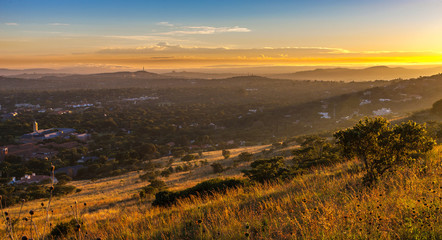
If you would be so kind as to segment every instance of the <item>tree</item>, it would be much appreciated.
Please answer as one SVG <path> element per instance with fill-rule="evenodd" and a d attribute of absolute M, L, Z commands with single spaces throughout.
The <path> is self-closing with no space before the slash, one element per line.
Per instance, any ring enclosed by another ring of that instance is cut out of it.
<path fill-rule="evenodd" d="M 307 168 L 318 165 L 335 163 L 339 161 L 339 150 L 335 144 L 326 140 L 327 139 L 314 135 L 310 136 L 307 136 L 303 138 L 300 148 L 294 149 L 292 152 L 294 156 L 293 159 L 294 164 L 293 167 L 303 168 Z"/>
<path fill-rule="evenodd" d="M 189 154 L 185 155 L 184 158 L 183 156 L 181 160 L 184 161 L 189 162 L 187 161 L 195 160 L 196 159 L 195 155 Z"/>
<path fill-rule="evenodd" d="M 284 158 L 280 156 L 276 157 L 269 159 L 263 159 L 257 160 L 251 163 L 251 170 L 244 170 L 243 172 L 246 176 L 252 180 L 257 181 L 262 183 L 267 181 L 271 181 L 288 178 L 290 176 L 290 172 L 285 166 L 284 162 Z"/>
<path fill-rule="evenodd" d="M 222 152 L 223 157 L 226 159 L 228 159 L 230 156 L 230 151 L 223 149 Z"/>
<path fill-rule="evenodd" d="M 253 160 L 253 154 L 248 152 L 242 152 L 242 153 L 238 155 L 238 160 L 241 162 L 251 162 L 249 161 Z"/>
<path fill-rule="evenodd" d="M 223 166 L 219 163 L 215 163 L 211 164 L 211 165 L 213 169 L 213 172 L 216 173 L 220 173 L 224 171 L 225 170 Z"/>
<path fill-rule="evenodd" d="M 337 144 L 341 146 L 343 155 L 347 158 L 357 157 L 363 162 L 366 173 L 364 180 L 367 184 L 371 184 L 377 181 L 379 177 L 388 171 L 393 171 L 395 166 L 412 163 L 422 154 L 432 149 L 435 142 L 427 133 L 424 126 L 411 121 L 390 127 L 390 123 L 384 118 L 365 118 L 358 123 L 352 128 L 336 132 L 334 136 L 337 140 Z"/>

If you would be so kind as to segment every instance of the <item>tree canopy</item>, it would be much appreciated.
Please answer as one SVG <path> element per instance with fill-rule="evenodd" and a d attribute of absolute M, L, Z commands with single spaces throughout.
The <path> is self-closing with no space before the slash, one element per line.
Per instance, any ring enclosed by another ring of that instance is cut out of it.
<path fill-rule="evenodd" d="M 412 121 L 410 121 L 391 127 L 389 122 L 384 118 L 365 118 L 357 123 L 354 127 L 336 132 L 334 136 L 337 140 L 337 144 L 341 146 L 344 157 L 351 158 L 356 157 L 363 161 L 366 172 L 364 180 L 368 183 L 373 183 L 383 174 L 388 171 L 393 170 L 395 166 L 412 163 L 424 153 L 432 149 L 436 142 L 427 133 L 425 126 Z"/>

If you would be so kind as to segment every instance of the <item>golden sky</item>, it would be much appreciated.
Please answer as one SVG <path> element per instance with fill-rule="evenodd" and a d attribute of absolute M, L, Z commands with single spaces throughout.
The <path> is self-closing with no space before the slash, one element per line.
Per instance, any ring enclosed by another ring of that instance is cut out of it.
<path fill-rule="evenodd" d="M 357 1 L 344 0 L 290 1 L 210 1 L 92 1 L 43 1 L 32 0 L 14 1 L 0 0 L 0 68 L 59 68 L 77 66 L 95 66 L 137 68 L 189 68 L 229 66 L 348 66 L 393 65 L 433 65 L 442 63 L 442 0 L 389 0 Z"/>

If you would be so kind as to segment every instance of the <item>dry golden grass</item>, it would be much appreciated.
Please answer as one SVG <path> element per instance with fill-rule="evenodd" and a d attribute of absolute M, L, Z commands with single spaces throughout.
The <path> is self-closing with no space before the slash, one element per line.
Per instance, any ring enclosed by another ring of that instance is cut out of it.
<path fill-rule="evenodd" d="M 100 180 L 95 182 L 85 181 L 75 182 L 76 186 L 83 188 L 82 192 L 54 200 L 54 215 L 51 222 L 67 221 L 75 215 L 70 207 L 77 199 L 81 218 L 84 222 L 81 234 L 72 235 L 79 239 L 93 239 L 97 237 L 104 239 L 442 239 L 442 216 L 441 212 L 442 182 L 441 147 L 439 147 L 426 159 L 428 167 L 424 173 L 414 169 L 405 168 L 386 176 L 375 187 L 369 188 L 361 186 L 362 172 L 357 171 L 359 164 L 356 160 L 325 168 L 314 169 L 311 173 L 299 176 L 287 183 L 274 183 L 229 190 L 226 194 L 216 194 L 210 197 L 197 197 L 180 201 L 177 206 L 166 208 L 158 208 L 132 197 L 144 183 L 137 183 L 139 174 L 133 173 L 123 176 Z M 25 203 L 23 213 L 36 208 L 36 219 L 41 221 L 43 214 L 39 205 L 41 201 Z M 14 215 L 18 213 L 19 205 L 7 210 Z M 87 207 L 82 206 L 83 202 L 87 202 Z"/>

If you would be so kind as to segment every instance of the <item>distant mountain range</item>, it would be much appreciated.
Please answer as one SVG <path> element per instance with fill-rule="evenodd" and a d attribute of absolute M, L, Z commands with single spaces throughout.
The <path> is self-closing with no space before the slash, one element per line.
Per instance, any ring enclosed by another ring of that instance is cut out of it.
<path fill-rule="evenodd" d="M 77 79 L 85 77 L 94 79 L 105 77 L 115 78 L 122 77 L 158 79 L 165 78 L 196 79 L 220 79 L 248 75 L 258 75 L 270 78 L 296 80 L 311 80 L 334 81 L 363 81 L 386 80 L 416 78 L 422 76 L 428 76 L 440 73 L 442 72 L 442 67 L 437 67 L 418 69 L 399 67 L 376 66 L 362 69 L 342 68 L 323 68 L 312 70 L 308 70 L 298 71 L 291 73 L 263 74 L 254 74 L 253 71 L 249 71 L 245 74 L 237 73 L 218 73 L 187 71 L 175 71 L 164 73 L 152 73 L 144 71 L 132 72 L 128 71 L 120 72 L 115 72 L 110 69 L 100 68 L 67 68 L 58 70 L 41 68 L 17 70 L 11 69 L 0 69 L 0 76 L 4 76 L 9 77 L 25 79 L 46 79 L 49 77 L 62 77 L 73 76 Z"/>
<path fill-rule="evenodd" d="M 295 80 L 314 80 L 337 81 L 362 81 L 385 80 L 389 80 L 401 78 L 414 78 L 422 76 L 427 76 L 437 74 L 442 72 L 442 67 L 419 69 L 413 69 L 398 67 L 377 66 L 361 69 L 340 68 L 322 69 L 318 69 L 285 74 L 277 74 L 267 75 L 268 77 Z"/>

